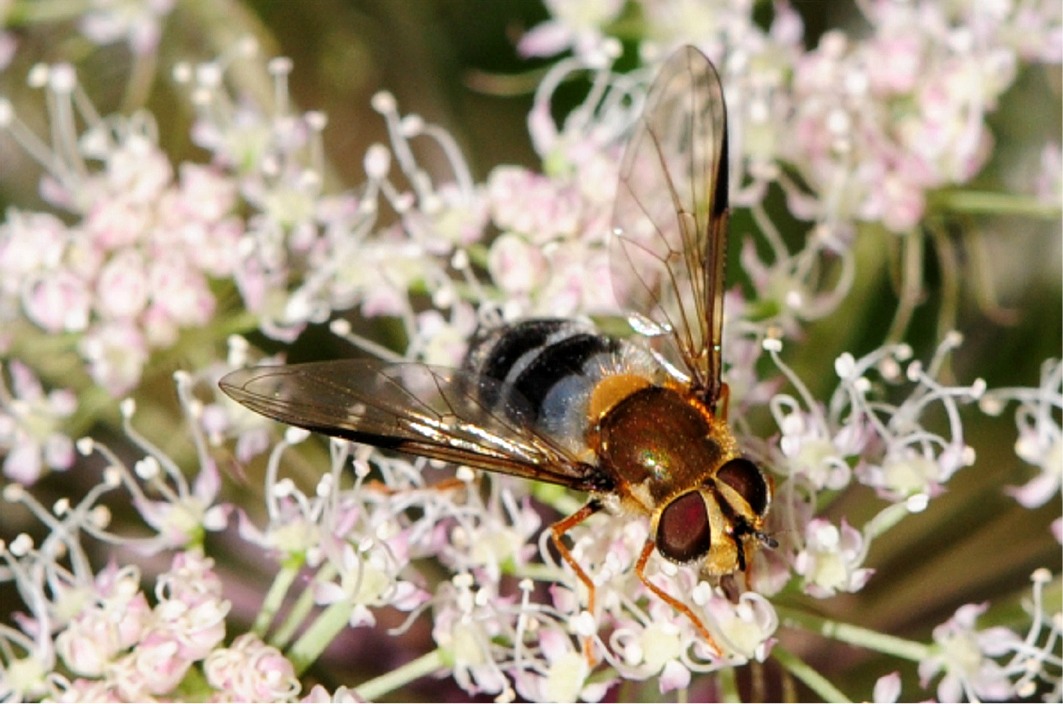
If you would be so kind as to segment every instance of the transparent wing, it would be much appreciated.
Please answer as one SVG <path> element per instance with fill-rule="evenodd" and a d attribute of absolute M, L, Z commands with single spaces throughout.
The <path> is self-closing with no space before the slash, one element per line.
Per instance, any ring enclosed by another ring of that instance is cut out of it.
<path fill-rule="evenodd" d="M 337 360 L 324 362 L 244 369 L 229 373 L 219 383 L 222 390 L 237 402 L 264 416 L 310 430 L 375 446 L 557 484 L 584 491 L 603 490 L 600 473 L 592 466 L 577 461 L 548 438 L 534 430 L 530 405 L 511 388 L 495 380 L 465 372 L 419 364 L 390 364 L 372 360 Z"/>
<path fill-rule="evenodd" d="M 645 109 L 631 138 L 622 163 L 613 217 L 614 234 L 610 251 L 613 286 L 620 304 L 645 316 L 669 333 L 681 366 L 689 373 L 694 390 L 713 408 L 720 394 L 720 356 L 723 286 L 728 212 L 726 111 L 720 80 L 711 62 L 697 49 L 687 46 L 668 59 L 650 89 Z"/>

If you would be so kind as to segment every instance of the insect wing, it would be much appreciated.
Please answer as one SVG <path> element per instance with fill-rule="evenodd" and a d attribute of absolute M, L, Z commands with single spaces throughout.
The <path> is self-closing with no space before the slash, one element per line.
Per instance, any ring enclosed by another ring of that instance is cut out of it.
<path fill-rule="evenodd" d="M 223 391 L 237 402 L 262 415 L 309 430 L 385 448 L 562 485 L 581 490 L 592 490 L 593 467 L 580 463 L 532 427 L 530 405 L 512 389 L 496 380 L 457 370 L 418 364 L 388 364 L 372 360 L 338 360 L 314 363 L 242 369 L 230 373 L 219 382 Z M 490 408 L 481 401 L 490 397 Z"/>
<path fill-rule="evenodd" d="M 710 61 L 694 47 L 685 47 L 668 59 L 650 88 L 644 112 L 631 137 L 622 163 L 613 216 L 614 233 L 610 253 L 613 285 L 618 301 L 630 310 L 643 314 L 670 333 L 682 366 L 690 375 L 695 391 L 713 408 L 720 394 L 720 354 L 727 217 L 727 144 L 725 103 L 719 78 Z"/>

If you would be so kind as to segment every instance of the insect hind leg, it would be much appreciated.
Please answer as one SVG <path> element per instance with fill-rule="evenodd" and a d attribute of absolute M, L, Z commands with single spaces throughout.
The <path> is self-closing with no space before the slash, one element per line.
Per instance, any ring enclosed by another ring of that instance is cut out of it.
<path fill-rule="evenodd" d="M 593 581 L 578 562 L 564 543 L 563 536 L 569 531 L 603 508 L 602 504 L 596 500 L 591 500 L 576 512 L 554 523 L 550 529 L 553 542 L 563 560 L 571 567 L 588 592 L 588 611 L 594 616 L 596 609 L 596 591 Z M 583 640 L 583 647 L 584 655 L 588 663 L 593 666 L 596 662 L 593 652 L 592 638 L 588 637 Z"/>

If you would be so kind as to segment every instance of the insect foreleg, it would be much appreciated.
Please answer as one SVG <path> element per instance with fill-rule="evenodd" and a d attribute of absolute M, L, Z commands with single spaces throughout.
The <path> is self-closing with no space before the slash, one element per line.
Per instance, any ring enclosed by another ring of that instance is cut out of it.
<path fill-rule="evenodd" d="M 653 539 L 647 539 L 635 568 L 637 575 L 644 585 L 665 602 L 688 617 L 693 623 L 703 638 L 718 657 L 722 657 L 722 652 L 716 641 L 695 613 L 684 603 L 675 598 L 651 582 L 645 573 L 645 566 L 655 547 Z"/>

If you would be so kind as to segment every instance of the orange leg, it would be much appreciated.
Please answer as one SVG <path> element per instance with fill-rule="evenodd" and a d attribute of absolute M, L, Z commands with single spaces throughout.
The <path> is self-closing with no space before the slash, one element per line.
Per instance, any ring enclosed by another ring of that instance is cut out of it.
<path fill-rule="evenodd" d="M 366 481 L 363 485 L 364 489 L 387 495 L 410 492 L 420 490 L 438 491 L 442 492 L 460 489 L 466 487 L 467 483 L 455 477 L 451 477 L 439 481 L 419 489 L 409 488 L 404 488 L 400 489 L 391 487 L 379 480 L 374 479 Z"/>
<path fill-rule="evenodd" d="M 717 403 L 717 409 L 720 419 L 726 422 L 728 414 L 730 392 L 728 384 L 722 382 L 720 389 L 719 397 Z"/>
<path fill-rule="evenodd" d="M 552 539 L 560 555 L 574 571 L 579 579 L 588 590 L 588 609 L 591 614 L 595 615 L 595 607 L 596 591 L 593 582 L 589 576 L 576 560 L 561 538 L 570 530 L 581 523 L 601 509 L 601 505 L 595 501 L 591 501 L 573 514 L 555 523 L 551 527 Z M 591 638 L 586 638 L 583 643 L 584 654 L 589 665 L 593 666 L 597 662 L 593 654 Z"/>
<path fill-rule="evenodd" d="M 702 622 L 687 605 L 679 601 L 651 582 L 645 574 L 645 566 L 655 546 L 652 540 L 647 539 L 636 566 L 636 573 L 640 580 L 656 595 L 675 609 L 688 617 L 693 623 L 703 638 L 708 644 L 717 657 L 722 657 L 722 651 Z"/>

